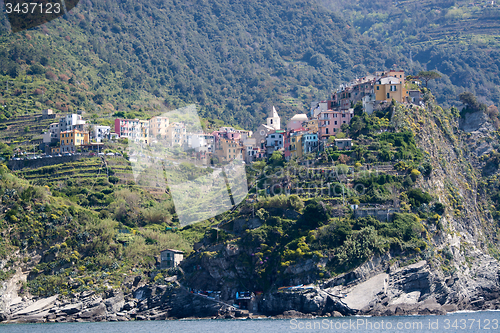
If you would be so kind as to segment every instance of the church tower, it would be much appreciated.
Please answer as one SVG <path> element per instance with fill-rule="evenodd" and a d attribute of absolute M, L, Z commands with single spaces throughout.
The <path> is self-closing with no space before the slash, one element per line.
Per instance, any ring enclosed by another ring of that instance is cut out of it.
<path fill-rule="evenodd" d="M 280 128 L 280 118 L 274 106 L 273 106 L 271 111 L 270 113 L 270 117 L 267 118 L 267 126 L 276 129 L 274 130 L 279 130 Z"/>

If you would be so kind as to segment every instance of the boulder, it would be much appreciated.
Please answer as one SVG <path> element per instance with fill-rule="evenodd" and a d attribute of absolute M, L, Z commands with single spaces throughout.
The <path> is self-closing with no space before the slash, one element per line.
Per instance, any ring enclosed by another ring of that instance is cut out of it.
<path fill-rule="evenodd" d="M 83 303 L 79 302 L 80 303 L 70 304 L 69 304 L 61 308 L 60 311 L 66 313 L 64 314 L 69 315 L 74 314 L 80 312 L 83 308 Z"/>
<path fill-rule="evenodd" d="M 0 312 L 0 322 L 9 320 L 9 318 L 10 318 L 8 314 L 4 312 Z"/>
<path fill-rule="evenodd" d="M 125 303 L 124 297 L 123 293 L 118 293 L 116 296 L 109 298 L 104 301 L 104 303 L 106 306 L 108 312 L 115 313 L 121 311 Z"/>
<path fill-rule="evenodd" d="M 106 313 L 106 308 L 105 304 L 102 303 L 97 306 L 92 308 L 81 312 L 78 316 L 79 318 L 86 319 L 90 321 L 100 321 L 105 320 L 107 312 Z"/>

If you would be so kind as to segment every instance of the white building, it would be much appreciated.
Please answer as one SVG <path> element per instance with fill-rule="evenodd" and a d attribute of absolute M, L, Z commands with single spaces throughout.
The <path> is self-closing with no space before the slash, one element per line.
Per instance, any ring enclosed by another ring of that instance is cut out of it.
<path fill-rule="evenodd" d="M 270 117 L 267 118 L 267 124 L 261 124 L 257 129 L 257 130 L 253 135 L 255 138 L 256 142 L 255 144 L 257 148 L 266 149 L 266 138 L 269 133 L 276 130 L 280 130 L 280 118 L 274 106 L 273 107 L 270 113 Z"/>
<path fill-rule="evenodd" d="M 82 118 L 82 116 L 77 114 L 71 114 L 64 117 L 62 117 L 59 121 L 59 133 L 65 131 L 70 131 L 74 129 L 76 129 L 80 131 L 84 131 L 84 126 L 86 123 Z"/>
<path fill-rule="evenodd" d="M 311 106 L 311 110 L 310 112 L 311 118 L 317 118 L 320 113 L 328 110 L 328 102 L 326 101 L 321 101 L 319 102 L 313 102 Z"/>
<path fill-rule="evenodd" d="M 104 139 L 109 139 L 110 135 L 110 126 L 107 126 L 93 125 L 91 130 L 90 133 L 90 140 L 92 141 L 94 140 L 99 143 Z"/>
<path fill-rule="evenodd" d="M 271 116 L 267 118 L 267 126 L 272 128 L 276 130 L 279 130 L 280 128 L 280 118 L 274 106 L 273 107 L 271 111 L 270 115 Z"/>

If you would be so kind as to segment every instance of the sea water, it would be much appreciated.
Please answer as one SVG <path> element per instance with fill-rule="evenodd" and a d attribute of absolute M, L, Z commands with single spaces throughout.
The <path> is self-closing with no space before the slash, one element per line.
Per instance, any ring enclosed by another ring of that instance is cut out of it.
<path fill-rule="evenodd" d="M 380 317 L 356 317 L 301 319 L 282 319 L 278 320 L 270 319 L 224 320 L 177 320 L 155 321 L 108 322 L 86 323 L 58 323 L 36 324 L 0 324 L 0 332 L 17 333 L 33 332 L 52 333 L 112 333 L 141 332 L 161 333 L 165 332 L 180 333 L 199 333 L 203 332 L 230 333 L 265 333 L 298 332 L 405 332 L 465 332 L 469 333 L 486 332 L 500 332 L 500 311 L 482 311 L 480 312 L 458 312 L 440 316 L 402 316 Z"/>

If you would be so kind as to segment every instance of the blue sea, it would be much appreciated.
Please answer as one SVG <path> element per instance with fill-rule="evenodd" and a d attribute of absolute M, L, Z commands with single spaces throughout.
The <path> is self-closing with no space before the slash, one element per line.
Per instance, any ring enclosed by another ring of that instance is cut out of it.
<path fill-rule="evenodd" d="M 0 333 L 6 332 L 11 333 L 39 332 L 56 333 L 97 333 L 101 332 L 106 333 L 146 332 L 157 333 L 167 332 L 184 333 L 212 332 L 221 333 L 229 332 L 246 333 L 311 332 L 418 332 L 466 332 L 470 333 L 483 332 L 495 332 L 500 331 L 500 311 L 483 311 L 481 312 L 460 312 L 439 316 L 418 316 L 366 317 L 329 318 L 278 320 L 268 319 L 236 320 L 192 320 L 158 321 L 109 322 L 89 323 L 23 324 L 0 324 Z"/>

